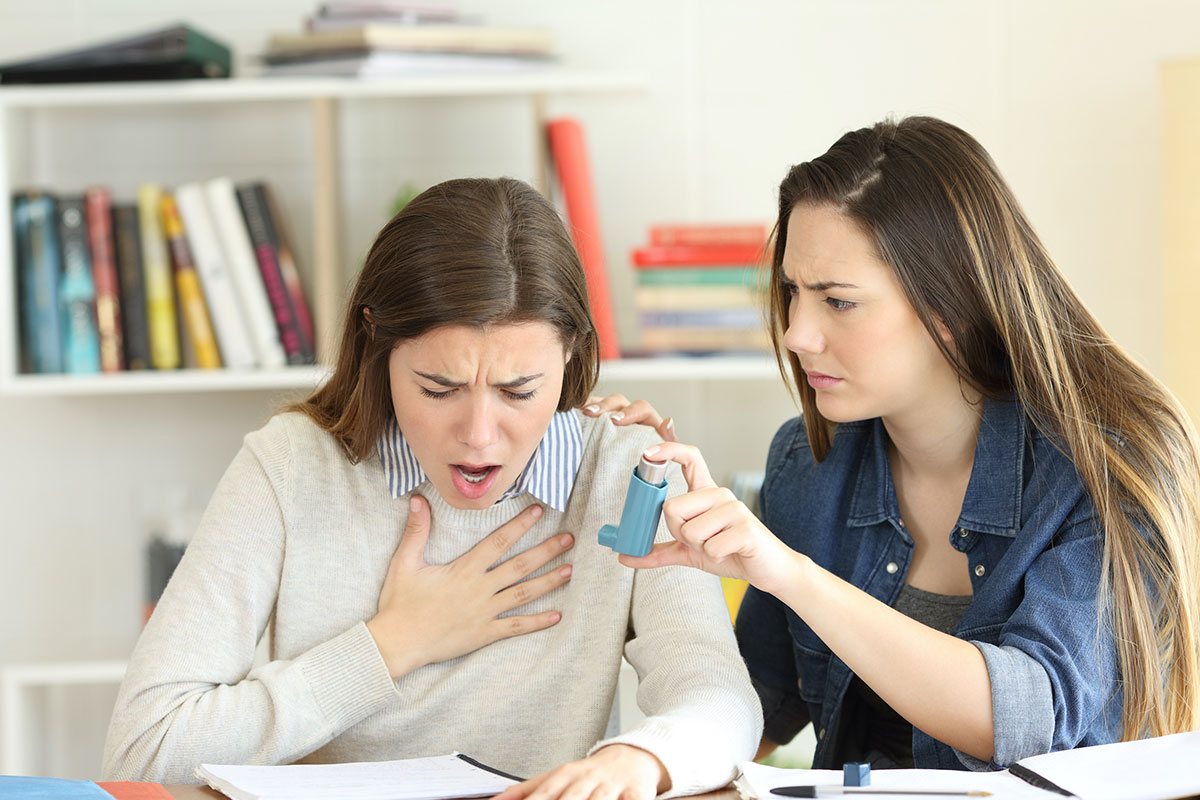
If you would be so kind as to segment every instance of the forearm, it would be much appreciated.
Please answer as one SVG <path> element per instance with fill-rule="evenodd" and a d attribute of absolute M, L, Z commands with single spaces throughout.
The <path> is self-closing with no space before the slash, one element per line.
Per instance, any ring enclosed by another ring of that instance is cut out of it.
<path fill-rule="evenodd" d="M 916 727 L 952 747 L 987 762 L 994 752 L 991 688 L 986 663 L 976 646 L 935 630 L 908 617 L 819 566 L 802 554 L 794 555 L 793 577 L 779 595 L 832 651 L 898 713 Z"/>
<path fill-rule="evenodd" d="M 106 744 L 102 773 L 106 778 L 181 783 L 194 782 L 193 770 L 198 763 L 288 764 L 323 745 L 350 726 L 393 700 L 394 688 L 369 636 L 358 626 L 292 660 L 267 663 L 239 680 L 230 679 L 217 653 L 202 661 L 182 648 L 173 655 L 149 642 L 135 653 L 115 709 Z"/>

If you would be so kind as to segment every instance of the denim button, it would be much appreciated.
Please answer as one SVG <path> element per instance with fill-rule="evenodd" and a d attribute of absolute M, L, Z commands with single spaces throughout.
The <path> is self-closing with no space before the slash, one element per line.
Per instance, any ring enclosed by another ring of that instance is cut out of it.
<path fill-rule="evenodd" d="M 890 574 L 895 574 L 898 570 L 898 564 L 895 562 L 890 562 L 885 567 L 886 571 Z"/>
<path fill-rule="evenodd" d="M 985 574 L 986 569 L 983 564 L 978 564 L 974 569 L 974 573 L 976 576 L 981 577 Z"/>
<path fill-rule="evenodd" d="M 818 739 L 823 739 L 825 735 L 827 729 L 823 728 L 819 731 L 818 735 Z"/>
<path fill-rule="evenodd" d="M 968 530 L 964 528 L 960 528 L 959 533 L 960 537 L 965 537 L 969 535 L 969 531 Z"/>

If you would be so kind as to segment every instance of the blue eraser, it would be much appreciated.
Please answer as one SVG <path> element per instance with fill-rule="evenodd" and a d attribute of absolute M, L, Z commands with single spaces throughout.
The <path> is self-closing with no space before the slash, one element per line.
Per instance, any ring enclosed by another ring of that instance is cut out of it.
<path fill-rule="evenodd" d="M 870 763 L 854 762 L 844 763 L 844 786 L 851 787 L 870 786 Z"/>
<path fill-rule="evenodd" d="M 598 534 L 599 544 L 610 548 L 616 552 L 633 556 L 645 556 L 652 549 L 667 491 L 667 482 L 665 478 L 665 463 L 651 462 L 643 458 L 641 463 L 633 470 L 619 526 L 603 525 Z"/>

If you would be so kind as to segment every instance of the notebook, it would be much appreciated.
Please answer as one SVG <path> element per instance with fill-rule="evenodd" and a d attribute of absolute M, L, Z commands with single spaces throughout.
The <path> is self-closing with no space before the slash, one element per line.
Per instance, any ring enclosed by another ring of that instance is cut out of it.
<path fill-rule="evenodd" d="M 376 762 L 360 762 L 333 764 L 307 764 L 276 766 L 221 765 L 203 764 L 195 770 L 196 777 L 234 800 L 316 800 L 320 798 L 337 798 L 341 800 L 444 800 L 492 796 L 521 780 L 458 753 L 443 756 Z"/>

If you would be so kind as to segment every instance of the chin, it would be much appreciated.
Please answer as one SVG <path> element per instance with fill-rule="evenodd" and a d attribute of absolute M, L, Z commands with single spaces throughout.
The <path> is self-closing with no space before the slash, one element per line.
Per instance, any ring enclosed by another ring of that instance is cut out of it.
<path fill-rule="evenodd" d="M 851 407 L 847 404 L 827 401 L 822 402 L 819 394 L 816 401 L 816 406 L 822 417 L 833 423 L 849 423 L 873 418 L 880 415 Z"/>

